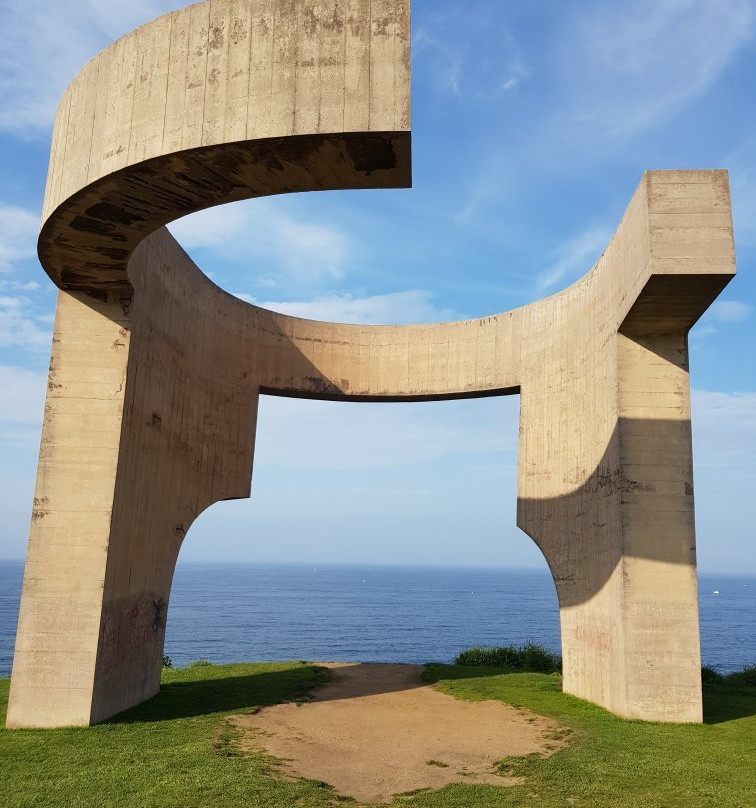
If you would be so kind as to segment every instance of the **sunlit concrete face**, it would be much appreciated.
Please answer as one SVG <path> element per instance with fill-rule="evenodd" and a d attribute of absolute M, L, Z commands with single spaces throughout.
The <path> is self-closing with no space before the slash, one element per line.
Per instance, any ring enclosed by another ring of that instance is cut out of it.
<path fill-rule="evenodd" d="M 238 199 L 303 190 L 408 187 L 410 182 L 409 0 L 325 0 L 317 4 L 278 0 L 213 0 L 166 15 L 121 39 L 89 63 L 64 94 L 55 124 L 39 251 L 45 269 L 60 290 L 8 716 L 9 727 L 87 725 L 104 719 L 157 693 L 173 568 L 185 534 L 198 514 L 217 501 L 249 496 L 259 394 L 345 400 L 418 400 L 521 393 L 518 523 L 542 549 L 554 577 L 560 601 L 565 690 L 624 716 L 663 721 L 701 721 L 701 697 L 691 455 L 687 331 L 735 273 L 728 183 L 725 171 L 656 171 L 645 174 L 604 254 L 583 279 L 563 292 L 525 307 L 480 320 L 406 327 L 353 326 L 296 319 L 251 306 L 225 293 L 205 277 L 162 225 L 197 209 Z"/>

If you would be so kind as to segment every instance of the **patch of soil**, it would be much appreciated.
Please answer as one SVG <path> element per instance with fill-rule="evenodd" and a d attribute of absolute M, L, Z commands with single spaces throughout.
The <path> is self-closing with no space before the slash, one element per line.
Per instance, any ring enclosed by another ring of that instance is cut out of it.
<path fill-rule="evenodd" d="M 323 664 L 332 669 L 330 683 L 315 691 L 310 703 L 274 705 L 252 715 L 236 716 L 233 723 L 243 731 L 239 744 L 244 748 L 260 749 L 281 760 L 288 774 L 329 783 L 338 793 L 365 803 L 390 802 L 394 795 L 425 788 L 435 789 L 454 782 L 486 783 L 501 786 L 516 784 L 518 780 L 497 774 L 495 764 L 503 758 L 536 754 L 547 757 L 563 745 L 562 727 L 553 721 L 496 701 L 472 702 L 455 699 L 419 682 L 422 666 L 390 664 Z"/>

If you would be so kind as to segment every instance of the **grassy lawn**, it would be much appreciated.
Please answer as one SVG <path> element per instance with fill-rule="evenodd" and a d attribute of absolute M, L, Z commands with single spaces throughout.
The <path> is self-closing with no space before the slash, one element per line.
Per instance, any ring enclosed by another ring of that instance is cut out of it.
<path fill-rule="evenodd" d="M 0 805 L 4 808 L 117 806 L 127 808 L 224 808 L 294 806 L 303 808 L 352 802 L 335 796 L 322 782 L 277 780 L 271 762 L 261 755 L 239 754 L 234 745 L 235 732 L 224 716 L 279 702 L 299 700 L 325 676 L 319 668 L 303 663 L 202 666 L 164 671 L 164 685 L 159 696 L 110 722 L 88 729 L 17 731 L 0 730 Z M 396 803 L 417 808 L 490 808 L 508 806 L 619 808 L 752 808 L 756 803 L 756 688 L 728 690 L 715 686 L 705 692 L 707 724 L 674 726 L 620 720 L 598 708 L 561 694 L 558 674 L 502 673 L 497 669 L 429 666 L 424 675 L 444 692 L 463 699 L 498 699 L 557 719 L 570 730 L 569 745 L 548 759 L 528 758 L 504 760 L 501 770 L 525 777 L 524 784 L 510 789 L 462 784 L 399 798 Z M 9 680 L 0 680 L 0 721 L 4 722 Z"/>

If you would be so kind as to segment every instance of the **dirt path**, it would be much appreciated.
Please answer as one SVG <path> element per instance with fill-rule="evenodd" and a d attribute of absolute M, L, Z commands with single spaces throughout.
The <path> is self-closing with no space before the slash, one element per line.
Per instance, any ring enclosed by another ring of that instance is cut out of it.
<path fill-rule="evenodd" d="M 337 792 L 364 802 L 388 802 L 397 794 L 421 788 L 438 788 L 455 781 L 511 785 L 514 781 L 494 773 L 494 763 L 505 757 L 538 753 L 546 756 L 563 744 L 553 738 L 560 728 L 557 723 L 498 702 L 470 702 L 457 700 L 419 682 L 420 666 L 381 664 L 327 665 L 333 669 L 330 683 L 314 692 L 312 701 L 303 705 L 287 704 L 266 708 L 254 715 L 236 717 L 235 722 L 244 732 L 241 745 L 261 749 L 282 760 L 286 771 L 297 776 L 323 781 L 333 786 Z"/>

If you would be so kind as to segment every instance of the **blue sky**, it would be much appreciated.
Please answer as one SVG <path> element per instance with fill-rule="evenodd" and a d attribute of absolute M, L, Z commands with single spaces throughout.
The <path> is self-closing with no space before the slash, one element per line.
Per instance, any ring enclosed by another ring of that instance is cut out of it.
<path fill-rule="evenodd" d="M 702 572 L 756 572 L 756 547 L 751 509 L 756 493 L 756 312 L 756 107 L 754 103 L 756 6 L 749 0 L 564 0 L 413 0 L 413 190 L 308 194 L 242 203 L 197 214 L 171 226 L 180 241 L 219 285 L 246 299 L 300 316 L 365 323 L 430 321 L 482 316 L 522 305 L 567 286 L 587 271 L 605 246 L 646 168 L 729 168 L 739 275 L 690 334 L 699 565 Z M 546 567 L 538 551 L 514 525 L 518 398 L 422 404 L 344 404 L 264 398 L 260 411 L 252 500 L 211 507 L 192 527 L 182 552 L 182 560 L 419 563 Z M 32 500 L 55 292 L 34 255 L 55 104 L 68 82 L 90 57 L 138 24 L 185 4 L 177 0 L 135 0 L 127 4 L 88 0 L 57 4 L 35 0 L 0 0 L 0 554 L 0 558 L 23 558 Z"/>

